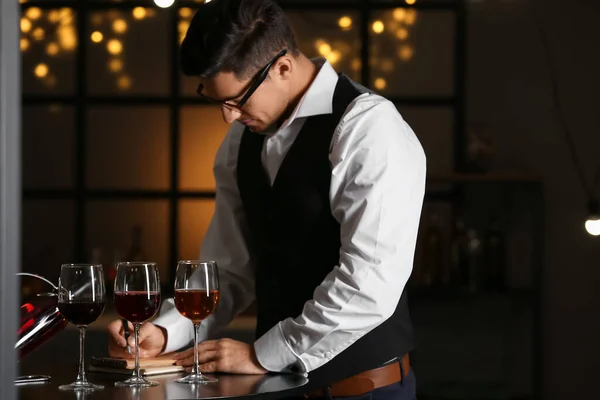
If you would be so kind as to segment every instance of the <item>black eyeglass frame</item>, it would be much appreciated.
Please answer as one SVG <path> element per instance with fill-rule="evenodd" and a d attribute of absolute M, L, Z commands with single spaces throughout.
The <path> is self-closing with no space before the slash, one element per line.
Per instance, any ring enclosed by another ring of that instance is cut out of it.
<path fill-rule="evenodd" d="M 287 54 L 288 50 L 284 49 L 279 53 L 264 67 L 258 72 L 251 85 L 248 89 L 245 94 L 240 101 L 235 104 L 229 102 L 230 100 L 221 101 L 217 101 L 209 98 L 201 93 L 203 86 L 201 83 L 198 87 L 197 90 L 198 95 L 212 102 L 217 103 L 228 108 L 228 109 L 241 112 L 241 109 L 246 103 L 252 95 L 264 81 L 268 75 L 269 71 L 276 61 L 282 57 Z"/>

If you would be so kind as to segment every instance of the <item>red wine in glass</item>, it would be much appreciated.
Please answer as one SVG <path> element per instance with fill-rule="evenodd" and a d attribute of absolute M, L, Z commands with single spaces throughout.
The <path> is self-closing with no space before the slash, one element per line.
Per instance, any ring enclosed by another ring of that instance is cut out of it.
<path fill-rule="evenodd" d="M 160 287 L 159 272 L 156 263 L 146 262 L 118 262 L 117 271 L 114 283 L 114 300 L 117 313 L 122 317 L 133 323 L 135 343 L 135 369 L 131 378 L 114 384 L 118 386 L 131 387 L 135 388 L 153 386 L 157 386 L 158 382 L 148 380 L 142 377 L 139 365 L 139 333 L 141 324 L 150 319 L 156 314 L 160 306 Z"/>
<path fill-rule="evenodd" d="M 91 301 L 87 302 L 83 301 L 74 301 L 72 302 L 59 302 L 58 305 L 59 310 L 68 321 L 78 326 L 90 324 L 99 318 L 103 313 L 105 306 L 105 301 Z"/>
<path fill-rule="evenodd" d="M 58 308 L 61 314 L 69 321 L 77 326 L 80 334 L 80 348 L 79 371 L 75 382 L 58 387 L 63 390 L 87 391 L 98 389 L 103 389 L 103 386 L 94 384 L 87 380 L 84 365 L 84 346 L 86 329 L 87 325 L 95 321 L 103 313 L 105 302 L 105 284 L 102 264 L 64 264 L 61 268 L 58 290 Z"/>
<path fill-rule="evenodd" d="M 175 290 L 174 302 L 177 309 L 183 316 L 189 319 L 194 323 L 199 323 L 215 311 L 219 300 L 219 290 L 199 290 L 195 289 L 189 290 L 184 289 L 182 290 Z"/>
<path fill-rule="evenodd" d="M 219 279 L 217 265 L 214 261 L 203 262 L 199 261 L 179 261 L 177 268 L 174 287 L 175 291 L 175 296 L 174 300 L 176 308 L 181 314 L 193 322 L 194 330 L 194 364 L 191 374 L 176 381 L 180 383 L 191 384 L 204 384 L 217 382 L 217 379 L 209 378 L 201 374 L 199 369 L 198 350 L 198 341 L 200 322 L 213 313 L 217 308 L 219 300 Z"/>
<path fill-rule="evenodd" d="M 114 297 L 115 307 L 117 312 L 120 316 L 133 323 L 142 323 L 153 317 L 157 312 L 160 306 L 161 297 L 159 292 L 129 291 L 131 292 L 115 292 Z"/>

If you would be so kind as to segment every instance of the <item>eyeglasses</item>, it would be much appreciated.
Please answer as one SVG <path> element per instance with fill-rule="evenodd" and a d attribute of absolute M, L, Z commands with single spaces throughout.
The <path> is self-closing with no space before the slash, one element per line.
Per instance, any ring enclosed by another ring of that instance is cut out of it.
<path fill-rule="evenodd" d="M 276 61 L 287 53 L 287 49 L 284 49 L 279 53 L 264 67 L 258 72 L 251 85 L 239 102 L 233 102 L 232 100 L 218 101 L 210 98 L 202 94 L 203 85 L 201 83 L 197 89 L 197 93 L 203 98 L 214 103 L 217 103 L 233 111 L 242 112 L 241 109 L 252 95 L 265 80 L 271 68 Z"/>

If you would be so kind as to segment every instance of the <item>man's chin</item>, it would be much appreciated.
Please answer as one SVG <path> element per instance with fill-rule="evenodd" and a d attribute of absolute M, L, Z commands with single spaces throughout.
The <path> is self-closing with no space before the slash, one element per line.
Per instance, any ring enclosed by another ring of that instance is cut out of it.
<path fill-rule="evenodd" d="M 260 125 L 256 125 L 252 124 L 251 125 L 247 125 L 247 127 L 251 132 L 256 133 L 263 133 L 265 130 L 265 128 Z"/>

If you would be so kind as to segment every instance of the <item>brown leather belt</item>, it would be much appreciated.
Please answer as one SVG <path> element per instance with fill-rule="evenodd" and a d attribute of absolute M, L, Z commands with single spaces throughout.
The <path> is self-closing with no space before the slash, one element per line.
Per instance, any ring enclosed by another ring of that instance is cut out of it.
<path fill-rule="evenodd" d="M 399 382 L 410 372 L 410 361 L 407 353 L 400 361 L 381 367 L 363 372 L 332 384 L 329 389 L 331 397 L 336 397 L 359 396 L 370 391 Z M 305 398 L 312 398 L 327 397 L 327 389 L 317 389 L 304 395 Z M 401 369 L 400 362 L 403 364 Z"/>

